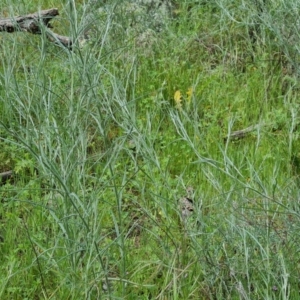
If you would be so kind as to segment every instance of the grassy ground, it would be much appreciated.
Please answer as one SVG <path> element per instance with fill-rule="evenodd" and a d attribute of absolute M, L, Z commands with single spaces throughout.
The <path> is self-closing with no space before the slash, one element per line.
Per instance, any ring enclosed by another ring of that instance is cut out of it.
<path fill-rule="evenodd" d="M 271 2 L 218 0 L 212 1 L 176 1 L 166 14 L 158 9 L 159 17 L 152 15 L 151 7 L 135 6 L 128 1 L 107 1 L 103 3 L 79 1 L 66 3 L 54 0 L 40 2 L 1 1 L 0 12 L 2 17 L 25 14 L 50 7 L 58 7 L 61 15 L 53 23 L 55 32 L 70 36 L 77 41 L 72 52 L 50 43 L 43 35 L 36 36 L 25 33 L 0 33 L 0 173 L 13 169 L 14 177 L 0 185 L 0 299 L 297 299 L 299 292 L 299 190 L 300 158 L 298 137 L 299 113 L 299 85 L 298 81 L 299 43 L 298 15 L 300 7 L 296 0 Z M 185 195 L 187 187 L 192 187 L 193 211 L 189 217 L 183 218 L 179 199 Z M 247 129 L 247 133 L 234 136 L 235 131 Z"/>

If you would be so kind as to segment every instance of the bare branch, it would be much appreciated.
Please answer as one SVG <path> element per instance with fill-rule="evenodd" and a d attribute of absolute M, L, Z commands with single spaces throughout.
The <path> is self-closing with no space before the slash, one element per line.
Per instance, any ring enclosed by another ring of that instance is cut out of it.
<path fill-rule="evenodd" d="M 235 131 L 233 132 L 228 136 L 224 138 L 224 141 L 228 140 L 228 138 L 238 140 L 244 138 L 250 133 L 257 129 L 259 126 L 259 124 L 255 125 L 253 125 L 241 130 Z"/>
<path fill-rule="evenodd" d="M 51 42 L 55 42 L 57 44 L 61 43 L 61 44 L 69 49 L 73 48 L 72 47 L 72 40 L 68 37 L 59 35 L 51 31 L 49 28 L 53 28 L 49 22 L 56 16 L 59 15 L 58 8 L 51 8 L 53 9 L 43 10 L 35 13 L 22 16 L 14 17 L 10 18 L 0 19 L 0 32 L 5 32 L 12 33 L 18 31 L 23 31 L 28 32 L 34 34 L 41 34 L 42 30 L 41 26 L 45 25 L 46 29 L 46 33 L 47 37 Z"/>
<path fill-rule="evenodd" d="M 7 172 L 0 173 L 0 183 L 4 183 L 8 180 L 13 177 L 13 171 L 9 170 L 11 171 L 5 171 Z"/>

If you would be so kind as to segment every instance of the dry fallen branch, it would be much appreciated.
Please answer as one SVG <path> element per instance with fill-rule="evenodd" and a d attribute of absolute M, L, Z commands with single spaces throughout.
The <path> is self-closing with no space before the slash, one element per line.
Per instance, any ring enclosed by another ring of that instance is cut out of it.
<path fill-rule="evenodd" d="M 257 125 L 253 125 L 241 130 L 235 131 L 233 132 L 229 135 L 224 138 L 224 141 L 227 141 L 229 139 L 233 139 L 237 140 L 241 139 L 245 137 L 250 133 L 257 129 L 259 127 L 258 123 Z"/>
<path fill-rule="evenodd" d="M 72 47 L 72 40 L 68 37 L 59 35 L 51 31 L 49 28 L 53 28 L 49 22 L 56 16 L 59 15 L 58 8 L 51 8 L 53 9 L 43 10 L 35 13 L 22 16 L 14 17 L 10 18 L 0 19 L 0 32 L 5 32 L 12 33 L 16 31 L 23 31 L 28 32 L 34 34 L 41 34 L 44 29 L 48 39 L 52 42 L 57 44 L 61 44 L 69 49 L 73 48 Z M 43 29 L 42 26 L 46 26 Z"/>
<path fill-rule="evenodd" d="M 0 183 L 5 183 L 5 182 L 13 177 L 13 171 L 5 171 L 7 172 L 0 173 Z"/>

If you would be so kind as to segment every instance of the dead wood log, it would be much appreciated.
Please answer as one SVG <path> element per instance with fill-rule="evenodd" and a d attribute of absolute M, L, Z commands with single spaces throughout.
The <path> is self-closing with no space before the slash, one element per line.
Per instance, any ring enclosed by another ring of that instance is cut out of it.
<path fill-rule="evenodd" d="M 4 183 L 13 177 L 13 171 L 9 170 L 11 171 L 8 171 L 0 173 L 0 183 Z"/>
<path fill-rule="evenodd" d="M 50 23 L 50 22 L 55 16 L 59 15 L 58 8 L 52 8 L 47 10 L 43 10 L 35 13 L 22 16 L 0 19 L 0 32 L 5 32 L 12 33 L 18 31 L 23 31 L 28 32 L 34 34 L 41 34 L 44 30 L 48 39 L 52 42 L 57 44 L 61 44 L 70 50 L 72 47 L 72 40 L 68 37 L 59 35 L 51 31 L 49 28 L 53 28 Z"/>
<path fill-rule="evenodd" d="M 231 133 L 227 136 L 224 139 L 225 143 L 228 139 L 233 139 L 237 140 L 241 139 L 245 137 L 250 133 L 257 129 L 259 127 L 258 123 L 257 125 L 253 125 L 241 130 L 238 130 Z"/>

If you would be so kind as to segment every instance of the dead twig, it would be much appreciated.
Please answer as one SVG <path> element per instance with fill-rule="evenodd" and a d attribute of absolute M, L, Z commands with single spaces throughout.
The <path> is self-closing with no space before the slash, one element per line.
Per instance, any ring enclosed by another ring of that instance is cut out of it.
<path fill-rule="evenodd" d="M 0 173 L 0 183 L 4 183 L 13 177 L 13 171 L 11 170 L 9 171 L 8 171 Z"/>
<path fill-rule="evenodd" d="M 43 10 L 35 13 L 22 16 L 0 19 L 0 32 L 5 32 L 12 33 L 17 31 L 21 31 L 28 32 L 34 34 L 41 34 L 43 30 L 42 26 L 45 26 L 44 30 L 48 39 L 52 42 L 57 44 L 61 44 L 67 48 L 71 50 L 73 44 L 71 38 L 65 36 L 59 35 L 51 31 L 49 28 L 53 28 L 49 22 L 56 16 L 59 15 L 58 8 L 52 8 L 47 10 Z"/>
<path fill-rule="evenodd" d="M 257 129 L 260 125 L 258 124 L 254 125 L 253 125 L 241 130 L 234 131 L 224 138 L 224 141 L 227 141 L 229 139 L 233 139 L 237 140 L 241 139 L 245 137 L 250 133 Z"/>

